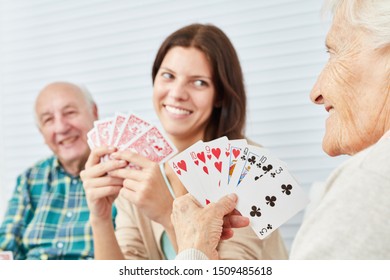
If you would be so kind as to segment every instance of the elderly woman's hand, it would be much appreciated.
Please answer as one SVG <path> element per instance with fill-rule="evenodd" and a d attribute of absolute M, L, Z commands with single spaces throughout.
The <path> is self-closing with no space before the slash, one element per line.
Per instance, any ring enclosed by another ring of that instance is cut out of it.
<path fill-rule="evenodd" d="M 232 228 L 236 228 L 248 226 L 249 222 L 248 218 L 241 216 L 235 208 L 237 201 L 237 196 L 233 194 L 225 196 L 215 203 L 211 203 L 203 208 L 191 194 L 187 194 L 183 196 L 175 199 L 171 217 L 175 230 L 178 247 L 180 252 L 186 249 L 193 248 L 201 251 L 210 259 L 218 259 L 219 257 L 216 249 L 220 240 L 231 238 L 233 234 Z"/>

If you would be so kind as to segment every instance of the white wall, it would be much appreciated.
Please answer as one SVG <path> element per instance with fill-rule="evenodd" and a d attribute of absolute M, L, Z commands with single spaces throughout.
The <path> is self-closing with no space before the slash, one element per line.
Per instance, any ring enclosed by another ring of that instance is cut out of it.
<path fill-rule="evenodd" d="M 251 139 L 266 146 L 289 165 L 291 170 L 308 193 L 313 181 L 323 181 L 329 173 L 342 159 L 332 159 L 325 155 L 321 148 L 321 141 L 324 131 L 325 110 L 310 103 L 309 92 L 326 60 L 324 41 L 329 22 L 322 22 L 320 15 L 321 0 L 213 0 L 184 1 L 174 0 L 155 0 L 141 1 L 119 0 L 0 0 L 0 175 L 0 215 L 5 211 L 6 203 L 12 192 L 17 174 L 50 152 L 45 146 L 33 122 L 32 105 L 39 90 L 46 84 L 55 80 L 65 80 L 84 83 L 92 92 L 100 108 L 100 117 L 112 116 L 115 111 L 134 111 L 153 121 L 157 121 L 151 102 L 151 67 L 156 51 L 164 38 L 178 28 L 193 22 L 212 23 L 222 28 L 233 41 L 241 60 L 247 88 L 249 105 L 247 134 Z M 289 247 L 302 218 L 302 212 L 282 227 L 282 233 Z"/>

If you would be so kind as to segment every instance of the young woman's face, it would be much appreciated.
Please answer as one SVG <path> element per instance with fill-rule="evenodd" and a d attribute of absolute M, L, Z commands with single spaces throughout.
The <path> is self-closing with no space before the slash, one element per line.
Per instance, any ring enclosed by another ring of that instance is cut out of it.
<path fill-rule="evenodd" d="M 215 89 L 212 78 L 212 71 L 209 62 L 204 53 L 195 48 L 173 47 L 167 53 L 159 69 L 154 82 L 154 90 L 153 101 L 156 112 L 166 132 L 172 138 L 178 140 L 195 142 L 198 140 L 203 139 L 206 126 L 213 110 L 215 97 Z"/>

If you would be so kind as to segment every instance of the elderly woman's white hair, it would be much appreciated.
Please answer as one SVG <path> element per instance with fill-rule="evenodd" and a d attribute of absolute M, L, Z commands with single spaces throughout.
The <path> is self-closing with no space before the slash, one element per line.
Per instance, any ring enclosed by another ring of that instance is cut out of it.
<path fill-rule="evenodd" d="M 323 10 L 325 12 L 330 10 L 334 15 L 344 3 L 344 14 L 346 18 L 352 25 L 362 27 L 372 34 L 374 47 L 379 48 L 387 46 L 390 46 L 390 0 L 325 0 Z"/>

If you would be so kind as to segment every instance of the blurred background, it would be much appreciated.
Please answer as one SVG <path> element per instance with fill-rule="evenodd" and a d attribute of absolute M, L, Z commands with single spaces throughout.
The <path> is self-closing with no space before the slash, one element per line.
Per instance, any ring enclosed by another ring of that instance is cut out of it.
<path fill-rule="evenodd" d="M 0 223 L 15 185 L 16 176 L 38 160 L 51 154 L 34 124 L 33 107 L 35 98 L 42 87 L 51 82 L 59 80 L 81 83 L 88 87 L 98 105 L 101 118 L 110 117 L 116 112 L 134 112 L 156 123 L 157 119 L 152 106 L 151 66 L 158 48 L 166 36 L 181 27 L 194 22 L 215 24 L 231 38 L 241 60 L 248 97 L 248 109 L 247 136 L 254 141 L 263 145 L 288 164 L 290 170 L 308 194 L 316 194 L 312 187 L 319 187 L 333 169 L 346 158 L 331 158 L 323 152 L 321 146 L 326 112 L 323 107 L 313 105 L 309 98 L 310 91 L 327 59 L 324 43 L 330 20 L 322 17 L 320 11 L 323 0 L 199 0 L 195 1 L 171 0 L 145 0 L 141 1 L 125 0 L 0 0 Z M 289 249 L 304 215 L 303 210 L 280 229 Z"/>

